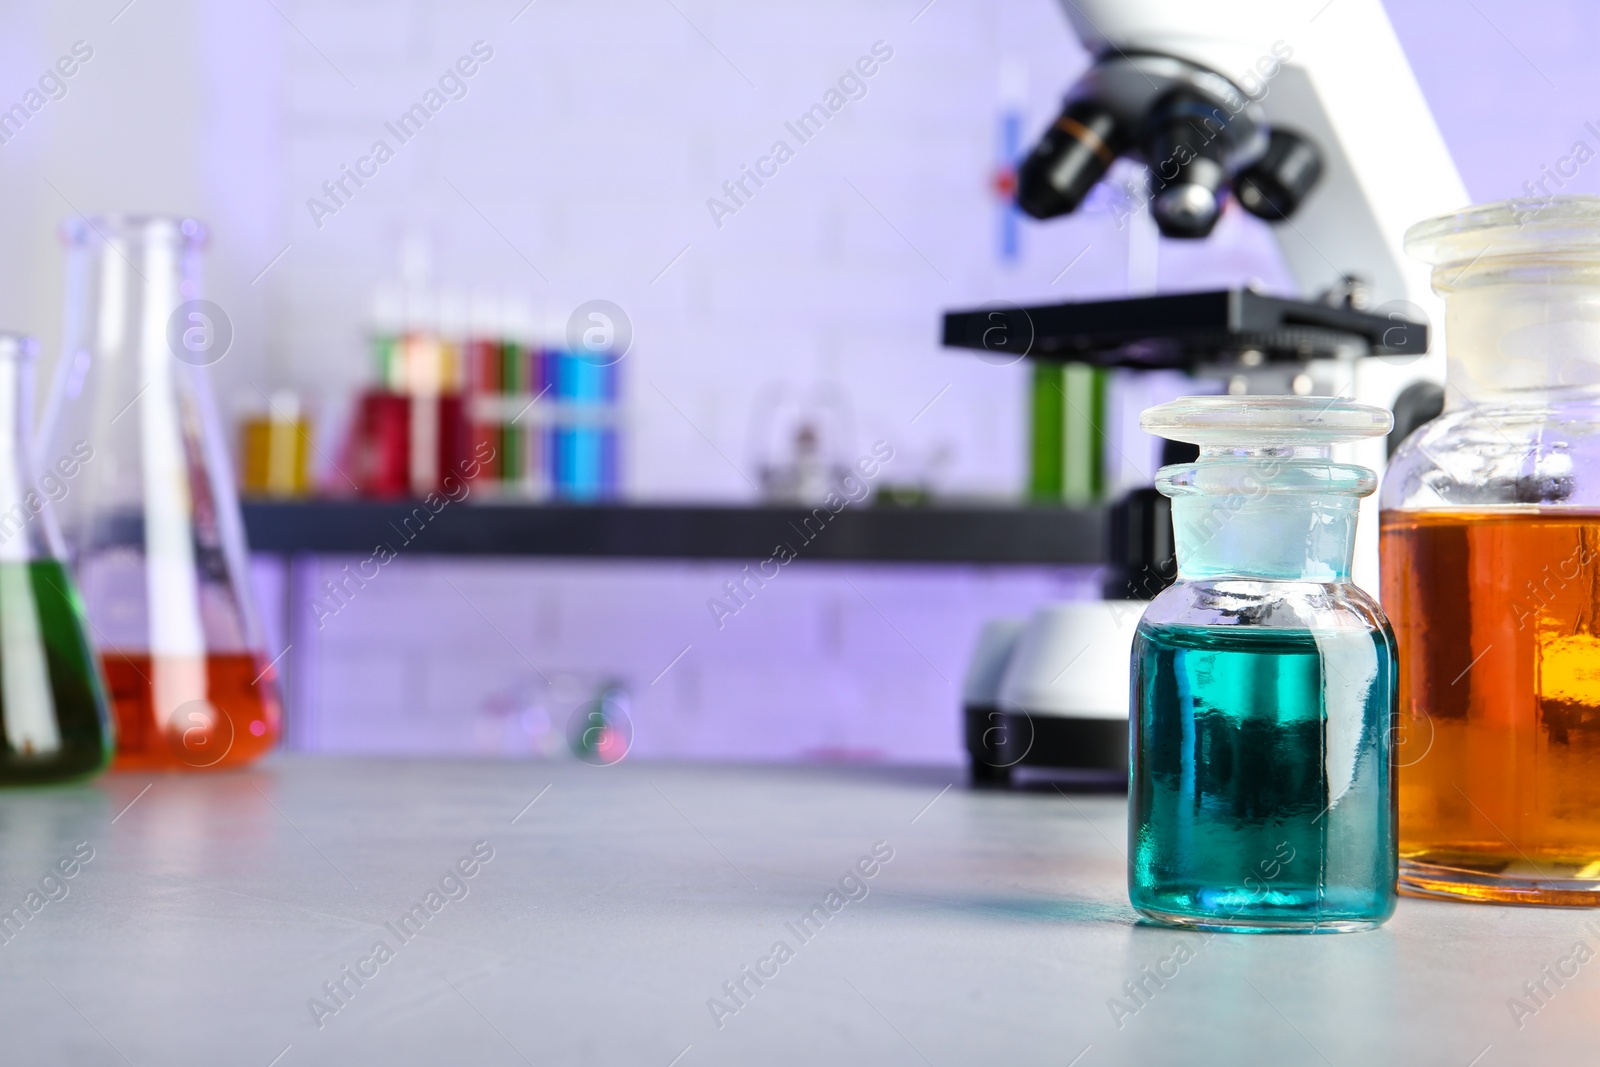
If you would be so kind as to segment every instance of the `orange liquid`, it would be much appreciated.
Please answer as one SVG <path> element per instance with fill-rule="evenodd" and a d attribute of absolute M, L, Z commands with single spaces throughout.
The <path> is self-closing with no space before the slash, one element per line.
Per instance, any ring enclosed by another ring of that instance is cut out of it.
<path fill-rule="evenodd" d="M 1384 513 L 1381 526 L 1382 602 L 1397 636 L 1400 663 L 1399 818 L 1402 890 L 1510 902 L 1600 905 L 1600 514 L 1547 511 L 1505 513 Z"/>
<path fill-rule="evenodd" d="M 117 721 L 118 737 L 113 770 L 207 769 L 237 766 L 258 759 L 275 744 L 281 730 L 275 672 L 250 653 L 216 654 L 196 659 L 107 652 L 101 657 Z M 188 697 L 171 708 L 156 708 L 156 692 L 163 690 Z"/>

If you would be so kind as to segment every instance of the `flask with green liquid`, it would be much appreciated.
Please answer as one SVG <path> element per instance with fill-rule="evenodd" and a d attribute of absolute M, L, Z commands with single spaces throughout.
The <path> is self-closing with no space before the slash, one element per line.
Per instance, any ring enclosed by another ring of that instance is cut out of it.
<path fill-rule="evenodd" d="M 1133 651 L 1129 869 L 1130 902 L 1147 919 L 1167 924 L 1243 932 L 1336 932 L 1373 928 L 1393 914 L 1396 889 L 1396 786 L 1392 742 L 1397 700 L 1395 638 L 1375 599 L 1349 580 L 1358 501 L 1377 487 L 1373 471 L 1331 459 L 1331 445 L 1387 434 L 1391 413 L 1335 397 L 1189 397 L 1146 410 L 1140 424 L 1154 435 L 1201 446 L 1197 462 L 1162 467 L 1156 486 L 1171 499 L 1179 580 L 1152 601 L 1139 625 Z"/>
<path fill-rule="evenodd" d="M 0 526 L 0 785 L 21 785 L 69 780 L 93 774 L 107 767 L 114 750 L 113 720 L 76 589 L 63 563 L 64 553 L 49 505 L 71 493 L 85 463 L 93 461 L 88 444 L 59 456 L 45 457 L 43 466 L 35 466 L 31 445 L 35 344 L 31 338 L 0 333 Z"/>

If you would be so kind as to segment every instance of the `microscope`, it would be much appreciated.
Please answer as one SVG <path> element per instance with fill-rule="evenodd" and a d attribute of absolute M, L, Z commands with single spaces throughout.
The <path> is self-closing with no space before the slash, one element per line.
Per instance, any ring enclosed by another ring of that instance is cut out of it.
<path fill-rule="evenodd" d="M 1465 206 L 1468 195 L 1379 0 L 1060 0 L 1067 19 L 1093 59 L 1017 173 L 1017 205 L 1036 220 L 1076 212 L 1118 159 L 1131 159 L 1147 168 L 1148 211 L 1163 238 L 1201 241 L 1212 232 L 1230 199 L 1269 227 L 1300 292 L 1275 297 L 1249 288 L 946 313 L 945 346 L 1108 367 L 1182 370 L 1229 392 L 1346 396 L 1394 410 L 1397 424 L 1390 439 L 1343 447 L 1338 459 L 1382 470 L 1393 447 L 1442 408 L 1444 353 L 1429 324 L 1442 324 L 1442 305 L 1430 290 L 1428 266 L 1407 259 L 1401 241 L 1409 224 Z M 1163 497 L 1148 488 L 1133 490 L 1106 510 L 1109 556 L 1102 600 L 1048 604 L 1028 619 L 993 620 L 985 626 L 969 667 L 963 693 L 965 736 L 975 785 L 1006 785 L 1019 767 L 1053 768 L 1116 779 L 1127 770 L 1129 650 L 1143 606 L 1174 578 L 1170 516 Z M 1377 593 L 1376 496 L 1363 502 L 1354 578 Z M 1169 445 L 1163 462 L 1189 459 Z"/>

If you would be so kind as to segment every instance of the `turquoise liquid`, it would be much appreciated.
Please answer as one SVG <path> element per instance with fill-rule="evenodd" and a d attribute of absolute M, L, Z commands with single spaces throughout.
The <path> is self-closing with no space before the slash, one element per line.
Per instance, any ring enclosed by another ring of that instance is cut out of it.
<path fill-rule="evenodd" d="M 1137 910 L 1156 921 L 1238 931 L 1356 929 L 1381 923 L 1394 911 L 1396 874 L 1394 780 L 1389 741 L 1396 709 L 1394 643 L 1385 631 L 1321 631 L 1142 624 L 1134 649 L 1132 761 L 1130 789 L 1130 899 Z"/>

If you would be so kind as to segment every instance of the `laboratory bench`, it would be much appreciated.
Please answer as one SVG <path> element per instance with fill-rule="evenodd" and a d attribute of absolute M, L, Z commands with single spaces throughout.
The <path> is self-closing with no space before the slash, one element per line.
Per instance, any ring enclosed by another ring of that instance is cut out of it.
<path fill-rule="evenodd" d="M 557 556 L 650 559 L 767 559 L 784 543 L 809 561 L 1028 564 L 1100 563 L 1105 550 L 1106 509 L 980 505 L 850 506 L 836 513 L 797 506 L 735 506 L 679 504 L 616 504 L 446 503 L 432 511 L 419 501 L 350 499 L 275 501 L 245 500 L 242 509 L 249 542 L 255 552 L 292 556 L 298 554 L 370 554 L 381 543 L 397 551 L 452 555 Z"/>
<path fill-rule="evenodd" d="M 0 946 L 4 1063 L 77 1065 L 602 1064 L 685 1067 L 707 1064 L 1339 1064 L 1511 1065 L 1595 1063 L 1600 931 L 1592 911 L 1478 906 L 1404 898 L 1393 921 L 1376 932 L 1334 936 L 1214 936 L 1140 924 L 1124 896 L 1125 798 L 1114 794 L 970 791 L 957 768 L 365 760 L 278 755 L 244 772 L 159 776 L 117 773 L 83 785 L 6 793 L 0 812 L 0 890 L 11 913 Z M 1511 997 L 1532 1008 L 1513 1018 Z"/>

